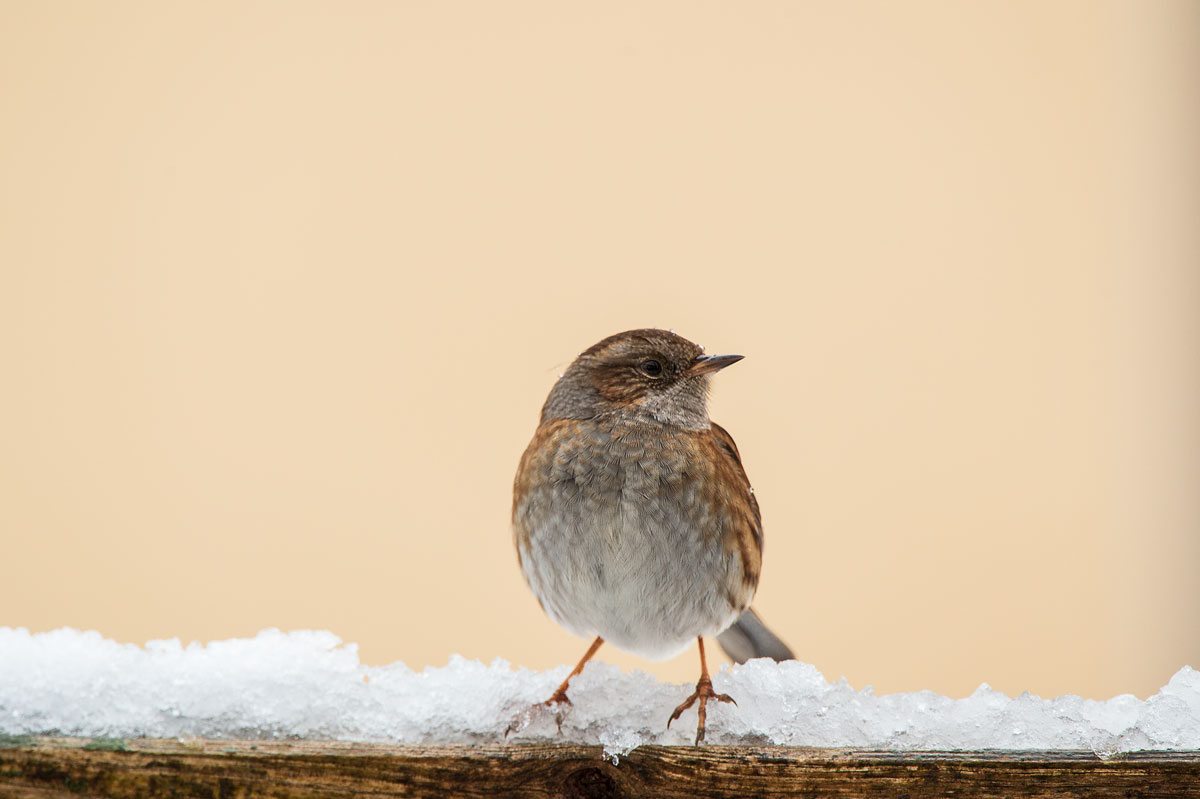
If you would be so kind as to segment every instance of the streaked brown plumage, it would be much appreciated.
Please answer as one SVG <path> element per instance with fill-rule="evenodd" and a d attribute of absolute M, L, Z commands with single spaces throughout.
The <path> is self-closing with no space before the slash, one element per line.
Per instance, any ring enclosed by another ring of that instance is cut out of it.
<path fill-rule="evenodd" d="M 672 714 L 671 721 L 699 701 L 697 743 L 703 740 L 707 701 L 733 701 L 712 691 L 702 639 L 725 632 L 748 609 L 759 579 L 763 538 L 759 508 L 731 435 L 708 418 L 706 405 L 709 376 L 742 356 L 704 356 L 702 348 L 668 331 L 645 329 L 610 336 L 582 353 L 557 382 L 543 407 L 540 424 L 521 460 L 514 483 L 513 528 L 520 566 L 544 610 L 571 633 L 596 639 L 588 653 L 546 704 L 568 703 L 565 688 L 603 641 L 655 660 L 671 657 L 696 639 L 699 643 L 702 673 L 695 693 Z"/>

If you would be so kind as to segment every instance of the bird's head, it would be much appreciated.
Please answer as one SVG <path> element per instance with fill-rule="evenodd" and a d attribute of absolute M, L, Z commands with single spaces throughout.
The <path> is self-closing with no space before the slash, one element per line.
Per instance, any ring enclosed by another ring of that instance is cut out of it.
<path fill-rule="evenodd" d="M 585 419 L 608 413 L 627 415 L 632 418 L 690 429 L 707 429 L 710 424 L 707 413 L 707 395 L 709 380 L 713 373 L 742 359 L 740 355 L 705 355 L 703 348 L 669 331 L 654 329 L 638 329 L 609 336 L 580 354 L 562 376 L 550 394 L 542 411 L 542 420 L 561 418 Z"/>

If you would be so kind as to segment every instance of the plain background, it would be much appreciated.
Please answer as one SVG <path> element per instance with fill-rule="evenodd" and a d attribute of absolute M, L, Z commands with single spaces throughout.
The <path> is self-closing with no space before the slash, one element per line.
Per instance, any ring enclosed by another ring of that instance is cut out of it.
<path fill-rule="evenodd" d="M 1200 6 L 1193 2 L 514 2 L 0 2 L 0 623 L 40 631 L 70 624 L 125 641 L 246 637 L 265 627 L 330 629 L 359 645 L 364 661 L 443 664 L 451 653 L 542 668 L 576 660 L 586 646 L 545 619 L 518 572 L 509 530 L 511 477 L 554 377 L 581 350 L 609 333 L 640 326 L 670 327 L 714 351 L 748 356 L 716 379 L 712 415 L 735 435 L 764 510 L 768 549 L 757 606 L 806 661 L 859 687 L 969 694 L 982 680 L 1010 693 L 1151 694 L 1185 663 L 1200 667 L 1200 224 Z M 603 658 L 682 681 L 696 678 L 694 653 L 655 665 L 606 649 Z"/>

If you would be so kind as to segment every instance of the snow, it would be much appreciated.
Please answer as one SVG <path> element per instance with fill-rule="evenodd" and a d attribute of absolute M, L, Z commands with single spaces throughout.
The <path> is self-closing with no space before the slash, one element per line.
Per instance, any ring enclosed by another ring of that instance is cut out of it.
<path fill-rule="evenodd" d="M 183 738 L 306 738 L 421 744 L 500 743 L 513 720 L 532 705 L 548 697 L 569 671 L 566 665 L 544 672 L 515 668 L 499 658 L 488 665 L 454 656 L 446 666 L 415 671 L 400 663 L 376 667 L 360 664 L 356 647 L 327 632 L 266 630 L 251 638 L 182 645 L 178 639 L 152 641 L 141 647 L 66 628 L 36 635 L 24 629 L 0 628 L 0 734 Z M 909 750 L 974 749 L 1083 749 L 1105 756 L 1140 749 L 1200 749 L 1200 672 L 1183 666 L 1157 694 L 1144 701 L 1128 694 L 1099 702 L 1069 695 L 1046 700 L 1026 693 L 1014 699 L 983 685 L 967 698 L 952 699 L 928 691 L 882 695 L 827 680 L 808 663 L 759 660 L 714 673 L 714 688 L 733 696 L 739 705 L 709 704 L 707 742 L 713 744 L 757 744 Z M 539 712 L 507 740 L 603 744 L 608 755 L 620 755 L 642 744 L 690 744 L 695 733 L 695 710 L 689 710 L 667 731 L 666 719 L 695 686 L 661 683 L 648 674 L 593 661 L 573 682 L 560 733 L 551 712 Z"/>

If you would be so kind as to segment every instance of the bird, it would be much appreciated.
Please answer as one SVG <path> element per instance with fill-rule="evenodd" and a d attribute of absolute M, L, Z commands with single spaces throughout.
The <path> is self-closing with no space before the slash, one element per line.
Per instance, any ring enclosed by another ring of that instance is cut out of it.
<path fill-rule="evenodd" d="M 578 355 L 553 386 L 541 410 L 539 425 L 521 458 L 514 480 L 512 527 L 519 568 L 544 611 L 571 634 L 594 639 L 583 657 L 549 699 L 533 707 L 557 708 L 560 727 L 569 684 L 605 642 L 650 660 L 666 660 L 697 642 L 701 672 L 694 692 L 670 714 L 667 728 L 692 706 L 698 704 L 696 746 L 704 742 L 708 702 L 737 702 L 712 688 L 703 639 L 715 635 L 736 661 L 762 655 L 783 659 L 793 655 L 750 608 L 759 580 L 763 542 L 761 512 L 732 435 L 708 417 L 707 400 L 712 375 L 744 359 L 742 355 L 707 355 L 702 347 L 668 330 L 638 328 L 606 337 Z"/>

